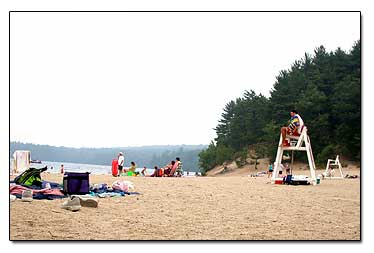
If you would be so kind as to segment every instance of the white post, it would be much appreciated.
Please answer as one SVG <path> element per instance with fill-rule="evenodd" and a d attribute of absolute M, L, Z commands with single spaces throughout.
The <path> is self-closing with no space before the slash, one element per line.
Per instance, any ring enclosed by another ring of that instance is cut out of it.
<path fill-rule="evenodd" d="M 277 151 L 276 159 L 274 164 L 274 168 L 271 181 L 272 181 L 273 184 L 277 175 L 277 173 L 279 169 L 280 164 L 282 160 L 283 153 L 282 142 L 282 135 L 280 135 L 280 138 Z"/>
<path fill-rule="evenodd" d="M 325 171 L 325 175 L 327 178 L 328 172 L 328 171 L 330 164 L 330 159 L 328 159 L 328 160 Z"/>
<path fill-rule="evenodd" d="M 311 146 L 309 138 L 305 132 L 304 140 L 306 148 L 310 170 L 310 172 L 312 180 L 313 185 L 316 185 L 317 181 L 316 183 L 315 168 L 315 167 L 313 155 Z"/>
<path fill-rule="evenodd" d="M 336 160 L 337 163 L 340 171 L 341 177 L 344 178 L 342 170 L 342 167 L 339 159 L 339 155 L 337 155 Z"/>

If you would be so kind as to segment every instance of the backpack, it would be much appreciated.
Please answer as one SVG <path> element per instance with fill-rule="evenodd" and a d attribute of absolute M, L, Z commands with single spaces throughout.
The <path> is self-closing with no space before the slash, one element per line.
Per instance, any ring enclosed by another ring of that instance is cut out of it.
<path fill-rule="evenodd" d="M 40 173 L 47 170 L 47 166 L 43 167 L 45 168 L 38 169 L 34 168 L 30 168 L 25 171 L 21 174 L 17 176 L 14 180 L 15 183 L 20 185 L 31 186 L 36 186 L 40 187 L 42 186 L 42 182 L 41 178 Z"/>

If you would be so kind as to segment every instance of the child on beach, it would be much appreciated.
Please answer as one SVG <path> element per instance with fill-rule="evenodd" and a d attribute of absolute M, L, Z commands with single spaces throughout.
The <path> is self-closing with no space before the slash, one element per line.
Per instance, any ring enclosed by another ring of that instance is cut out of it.
<path fill-rule="evenodd" d="M 147 176 L 146 172 L 146 168 L 145 165 L 141 172 L 142 177 L 143 176 Z"/>
<path fill-rule="evenodd" d="M 271 177 L 272 177 L 273 171 L 273 166 L 272 162 L 270 162 L 268 168 L 268 178 Z"/>

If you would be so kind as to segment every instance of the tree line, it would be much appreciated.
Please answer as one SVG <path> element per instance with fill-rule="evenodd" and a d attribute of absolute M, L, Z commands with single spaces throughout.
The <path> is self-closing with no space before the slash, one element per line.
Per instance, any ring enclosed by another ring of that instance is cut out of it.
<path fill-rule="evenodd" d="M 278 75 L 268 98 L 261 94 L 257 94 L 252 90 L 244 92 L 243 96 L 227 103 L 224 108 L 218 124 L 215 129 L 217 136 L 206 149 L 199 154 L 199 163 L 203 173 L 228 160 L 245 158 L 250 150 L 254 151 L 257 157 L 268 157 L 274 161 L 280 134 L 280 127 L 284 126 L 290 117 L 289 112 L 293 109 L 297 110 L 307 126 L 312 145 L 314 156 L 317 164 L 324 164 L 328 158 L 333 158 L 338 154 L 350 160 L 360 160 L 361 152 L 361 46 L 359 39 L 348 52 L 338 49 L 328 53 L 323 46 L 316 48 L 313 55 L 305 53 L 304 57 L 294 62 L 289 70 L 282 70 Z"/>

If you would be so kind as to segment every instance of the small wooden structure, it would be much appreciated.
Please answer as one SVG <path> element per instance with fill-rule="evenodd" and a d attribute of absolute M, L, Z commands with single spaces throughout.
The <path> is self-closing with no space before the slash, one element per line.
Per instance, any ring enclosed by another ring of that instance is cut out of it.
<path fill-rule="evenodd" d="M 343 173 L 342 170 L 342 166 L 339 160 L 339 155 L 337 155 L 335 160 L 331 159 L 328 159 L 325 172 L 322 174 L 324 179 L 344 179 Z M 338 169 L 340 174 L 340 176 L 335 176 L 335 169 Z"/>

